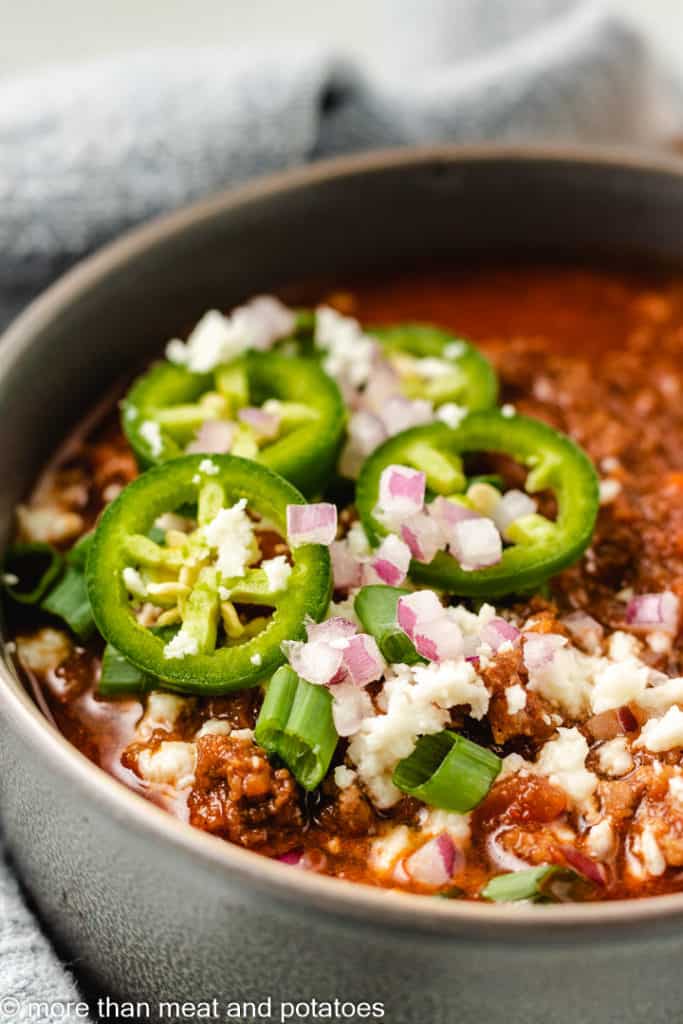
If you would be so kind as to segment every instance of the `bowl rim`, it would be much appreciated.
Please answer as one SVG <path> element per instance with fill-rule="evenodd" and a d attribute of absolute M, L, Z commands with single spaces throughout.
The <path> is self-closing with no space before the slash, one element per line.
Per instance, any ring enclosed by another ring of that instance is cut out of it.
<path fill-rule="evenodd" d="M 217 877 L 249 885 L 257 896 L 378 928 L 443 937 L 466 934 L 472 941 L 538 941 L 541 932 L 544 940 L 567 942 L 579 932 L 591 934 L 610 926 L 619 930 L 625 925 L 657 926 L 659 935 L 666 920 L 674 927 L 683 919 L 683 893 L 608 902 L 540 906 L 521 906 L 431 899 L 300 871 L 197 830 L 156 806 L 96 766 L 48 722 L 23 687 L 13 670 L 0 658 L 0 705 L 9 725 L 44 762 L 51 763 L 116 820 L 142 837 L 197 859 Z M 452 144 L 374 150 L 358 155 L 339 157 L 267 176 L 223 191 L 136 227 L 79 262 L 27 306 L 0 337 L 0 376 L 6 374 L 32 343 L 32 338 L 63 310 L 130 259 L 219 214 L 275 194 L 295 191 L 336 179 L 400 168 L 416 168 L 431 164 L 450 166 L 495 162 L 578 165 L 658 174 L 683 181 L 683 161 L 674 155 L 632 148 L 585 145 Z"/>

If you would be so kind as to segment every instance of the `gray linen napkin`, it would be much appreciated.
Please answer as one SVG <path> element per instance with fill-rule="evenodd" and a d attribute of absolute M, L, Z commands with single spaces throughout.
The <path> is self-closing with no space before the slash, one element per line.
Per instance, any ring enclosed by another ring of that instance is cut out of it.
<path fill-rule="evenodd" d="M 670 126 L 675 106 L 641 38 L 594 0 L 384 0 L 384 28 L 377 37 L 377 65 L 360 68 L 333 50 L 311 44 L 265 52 L 261 48 L 142 52 L 0 83 L 0 324 L 69 264 L 133 224 L 237 181 L 332 154 L 378 146 L 457 140 L 544 138 L 629 142 L 650 142 Z M 75 987 L 23 902 L 9 870 L 0 863 L 0 996 L 67 1003 L 75 998 Z M 54 1013 L 54 1019 L 77 1020 L 75 1014 Z"/>

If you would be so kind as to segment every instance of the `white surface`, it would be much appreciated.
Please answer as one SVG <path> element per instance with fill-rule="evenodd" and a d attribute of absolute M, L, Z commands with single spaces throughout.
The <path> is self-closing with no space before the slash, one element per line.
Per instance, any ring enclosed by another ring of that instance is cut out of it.
<path fill-rule="evenodd" d="M 370 60 L 381 50 L 383 20 L 392 14 L 391 0 L 346 0 L 342 3 L 332 3 L 328 0 L 205 0 L 191 4 L 186 0 L 37 0 L 0 0 L 0 76 L 48 65 L 152 45 L 252 44 L 256 41 L 285 43 L 289 40 L 305 38 L 330 41 L 337 48 Z M 683 68 L 683 0 L 610 0 L 611 7 L 624 12 L 642 27 L 672 65 Z"/>

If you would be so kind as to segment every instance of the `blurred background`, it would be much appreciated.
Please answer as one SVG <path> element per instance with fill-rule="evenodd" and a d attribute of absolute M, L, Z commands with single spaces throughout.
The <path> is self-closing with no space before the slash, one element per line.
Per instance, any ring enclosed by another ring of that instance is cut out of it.
<path fill-rule="evenodd" d="M 250 44 L 295 41 L 306 39 L 330 43 L 352 56 L 390 62 L 383 46 L 385 20 L 396 0 L 345 0 L 339 3 L 311 0 L 201 0 L 192 4 L 182 0 L 59 0 L 1 0 L 0 77 L 36 69 L 51 63 L 76 60 L 152 45 Z M 638 25 L 671 64 L 683 64 L 683 0 L 608 0 L 608 5 Z"/>

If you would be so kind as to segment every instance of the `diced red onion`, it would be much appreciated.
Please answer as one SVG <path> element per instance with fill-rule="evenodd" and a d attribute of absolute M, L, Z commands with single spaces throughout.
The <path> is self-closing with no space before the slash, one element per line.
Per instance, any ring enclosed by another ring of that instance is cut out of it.
<path fill-rule="evenodd" d="M 450 536 L 450 528 L 457 523 L 470 519 L 479 519 L 483 518 L 480 514 L 472 510 L 457 502 L 452 501 L 441 496 L 437 496 L 433 501 L 426 506 L 426 510 L 442 527 L 446 527 Z"/>
<path fill-rule="evenodd" d="M 604 634 L 603 626 L 584 611 L 576 610 L 562 617 L 561 622 L 569 632 L 574 640 L 590 651 L 595 651 L 599 646 Z"/>
<path fill-rule="evenodd" d="M 554 660 L 557 651 L 568 644 L 566 639 L 556 634 L 549 634 L 527 633 L 525 637 L 523 655 L 523 661 L 528 672 L 533 673 L 550 665 Z"/>
<path fill-rule="evenodd" d="M 638 722 L 628 706 L 621 706 L 616 711 L 621 729 L 624 733 L 634 732 L 638 727 Z"/>
<path fill-rule="evenodd" d="M 481 631 L 480 636 L 481 642 L 488 644 L 495 653 L 506 643 L 513 644 L 518 640 L 521 635 L 520 631 L 512 624 L 501 618 L 495 617 L 488 622 Z"/>
<path fill-rule="evenodd" d="M 234 437 L 234 424 L 224 420 L 206 420 L 199 429 L 195 438 L 186 448 L 187 454 L 224 454 L 230 451 Z"/>
<path fill-rule="evenodd" d="M 314 543 L 329 545 L 335 538 L 337 527 L 337 509 L 334 504 L 324 503 L 302 505 L 287 505 L 287 534 L 289 543 L 293 547 L 305 544 Z"/>
<path fill-rule="evenodd" d="M 272 439 L 276 437 L 279 431 L 281 417 L 274 413 L 268 413 L 257 407 L 245 407 L 239 410 L 238 415 L 239 420 L 253 429 L 256 434 L 265 439 Z"/>
<path fill-rule="evenodd" d="M 332 708 L 333 719 L 338 736 L 345 737 L 352 735 L 358 731 L 363 720 L 371 711 L 372 705 L 369 697 L 365 690 L 355 685 L 351 682 L 342 682 L 332 688 L 331 692 L 333 697 Z"/>
<path fill-rule="evenodd" d="M 364 407 L 369 410 L 378 414 L 382 412 L 389 400 L 400 395 L 400 377 L 387 361 L 376 355 L 374 359 L 373 366 L 362 398 Z"/>
<path fill-rule="evenodd" d="M 292 866 L 297 867 L 302 864 L 304 853 L 303 849 L 299 848 L 299 849 L 292 850 L 278 856 L 276 859 L 282 863 Z"/>
<path fill-rule="evenodd" d="M 335 590 L 349 590 L 360 586 L 362 579 L 362 564 L 352 555 L 347 540 L 332 541 L 330 549 L 334 586 Z"/>
<path fill-rule="evenodd" d="M 389 399 L 378 412 L 389 436 L 393 436 L 410 428 L 431 423 L 433 419 L 433 407 L 431 402 L 421 399 L 412 400 L 401 396 L 397 396 Z"/>
<path fill-rule="evenodd" d="M 380 478 L 379 499 L 379 506 L 383 513 L 389 516 L 404 519 L 421 511 L 423 507 L 426 484 L 426 474 L 402 465 L 390 465 L 383 470 Z"/>
<path fill-rule="evenodd" d="M 628 706 L 624 705 L 618 708 L 611 708 L 592 716 L 585 722 L 585 726 L 592 740 L 597 741 L 611 740 L 619 736 L 635 731 L 638 727 L 638 722 Z"/>
<path fill-rule="evenodd" d="M 447 616 L 446 611 L 442 608 L 440 617 L 425 621 L 418 620 L 414 628 L 413 642 L 418 653 L 431 661 L 439 662 L 461 657 L 463 652 L 463 639 L 462 634 L 457 624 Z"/>
<path fill-rule="evenodd" d="M 324 642 L 342 649 L 346 648 L 348 640 L 356 634 L 357 628 L 354 622 L 343 617 L 336 616 L 319 623 L 309 621 L 306 625 L 306 629 L 308 642 Z"/>
<path fill-rule="evenodd" d="M 607 872 L 604 865 L 594 860 L 574 847 L 568 845 L 564 845 L 559 848 L 566 863 L 584 877 L 602 888 L 607 884 Z"/>
<path fill-rule="evenodd" d="M 397 623 L 412 641 L 413 640 L 416 628 L 427 622 L 440 618 L 444 614 L 444 609 L 435 593 L 429 590 L 421 590 L 409 595 L 403 596 L 399 599 L 397 606 Z"/>
<path fill-rule="evenodd" d="M 414 559 L 426 564 L 430 563 L 438 551 L 445 547 L 445 541 L 439 523 L 424 512 L 420 512 L 401 523 L 401 537 L 408 546 Z"/>
<path fill-rule="evenodd" d="M 491 520 L 483 517 L 479 519 L 468 519 L 455 524 L 452 530 L 452 537 L 450 549 L 464 571 L 472 571 L 489 567 L 500 562 L 502 558 L 502 542 L 500 534 Z"/>
<path fill-rule="evenodd" d="M 374 637 L 360 633 L 350 638 L 343 654 L 343 662 L 349 680 L 357 686 L 363 687 L 372 682 L 381 678 L 385 669 L 385 663 Z"/>
<path fill-rule="evenodd" d="M 352 479 L 356 479 L 365 460 L 388 436 L 385 428 L 380 419 L 372 413 L 361 409 L 352 415 L 348 424 L 348 439 L 341 456 L 339 467 L 343 476 Z"/>
<path fill-rule="evenodd" d="M 673 593 L 669 591 L 640 595 L 634 597 L 630 600 L 626 610 L 626 622 L 634 630 L 656 631 L 676 635 L 678 631 L 679 613 L 679 598 Z"/>
<path fill-rule="evenodd" d="M 298 641 L 283 641 L 282 646 L 283 652 L 294 671 L 302 678 L 313 684 L 331 686 L 341 678 L 339 673 L 345 671 L 343 667 L 343 650 L 332 646 L 324 641 L 317 641 L 305 643 Z"/>
<path fill-rule="evenodd" d="M 367 567 L 371 572 L 364 572 L 364 579 L 367 575 L 367 582 L 374 582 L 374 576 L 381 582 L 391 586 L 398 586 L 404 581 L 410 564 L 410 549 L 402 540 L 393 534 L 389 534 L 382 542 Z"/>
<path fill-rule="evenodd" d="M 505 538 L 507 529 L 513 522 L 522 517 L 536 512 L 538 504 L 528 495 L 519 489 L 511 489 L 502 496 L 500 501 L 492 511 L 492 518 L 501 535 Z"/>
<path fill-rule="evenodd" d="M 501 836 L 508 832 L 513 826 L 507 824 L 503 824 L 490 833 L 486 841 L 486 851 L 489 859 L 494 866 L 499 868 L 505 872 L 512 872 L 527 869 L 530 865 L 500 844 L 500 840 Z"/>
<path fill-rule="evenodd" d="M 462 866 L 463 857 L 449 833 L 444 831 L 436 837 L 430 840 L 403 861 L 403 865 L 408 876 L 415 882 L 428 888 L 438 888 L 450 882 L 455 872 L 456 868 Z"/>

